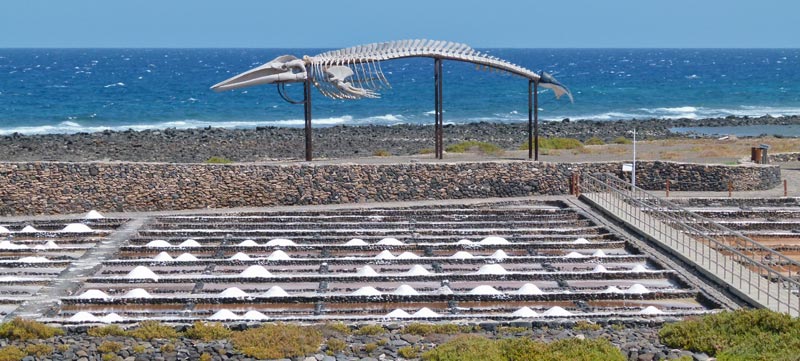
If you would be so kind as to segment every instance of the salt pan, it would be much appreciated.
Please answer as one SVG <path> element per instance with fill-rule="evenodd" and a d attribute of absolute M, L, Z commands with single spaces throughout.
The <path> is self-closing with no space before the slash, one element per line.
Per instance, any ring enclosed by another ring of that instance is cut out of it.
<path fill-rule="evenodd" d="M 472 289 L 469 293 L 469 294 L 476 295 L 501 295 L 504 293 L 500 291 L 491 286 L 487 285 L 481 285 Z"/>
<path fill-rule="evenodd" d="M 155 240 L 148 242 L 145 247 L 154 248 L 168 248 L 173 246 L 168 242 L 164 240 Z"/>
<path fill-rule="evenodd" d="M 7 234 L 11 233 L 9 229 L 5 227 L 1 226 L 0 227 L 0 234 Z"/>
<path fill-rule="evenodd" d="M 19 232 L 24 233 L 34 233 L 39 231 L 31 225 L 27 225 Z"/>
<path fill-rule="evenodd" d="M 583 238 L 578 238 L 571 243 L 576 244 L 586 244 L 590 243 L 587 239 Z"/>
<path fill-rule="evenodd" d="M 346 246 L 366 246 L 369 244 L 368 243 L 361 239 L 359 239 L 355 238 L 350 240 L 343 244 Z"/>
<path fill-rule="evenodd" d="M 544 316 L 558 316 L 560 317 L 571 316 L 574 314 L 570 312 L 559 306 L 554 306 L 543 313 Z"/>
<path fill-rule="evenodd" d="M 433 294 L 446 295 L 450 295 L 454 293 L 450 287 L 446 285 L 441 287 L 432 293 L 435 293 Z"/>
<path fill-rule="evenodd" d="M 644 265 L 638 264 L 632 268 L 631 272 L 644 272 L 648 271 L 646 267 Z"/>
<path fill-rule="evenodd" d="M 459 251 L 450 256 L 451 259 L 470 259 L 475 257 L 470 253 L 465 251 L 464 251 Z"/>
<path fill-rule="evenodd" d="M 266 244 L 266 246 L 294 246 L 297 244 L 296 243 L 288 239 L 278 238 L 270 240 Z"/>
<path fill-rule="evenodd" d="M 265 297 L 287 297 L 290 295 L 279 286 L 274 286 L 269 289 L 262 295 Z"/>
<path fill-rule="evenodd" d="M 657 308 L 653 306 L 649 306 L 640 311 L 640 314 L 651 315 L 664 314 L 664 312 Z"/>
<path fill-rule="evenodd" d="M 503 250 L 501 249 L 496 251 L 489 257 L 496 259 L 504 259 L 509 257 L 507 253 Z"/>
<path fill-rule="evenodd" d="M 123 322 L 124 318 L 117 314 L 118 313 L 113 313 L 113 312 L 99 318 L 101 322 L 106 323 L 112 323 Z"/>
<path fill-rule="evenodd" d="M 267 260 L 289 260 L 292 258 L 282 250 L 277 250 L 273 252 L 267 257 Z"/>
<path fill-rule="evenodd" d="M 242 317 L 242 319 L 254 321 L 258 321 L 265 320 L 269 319 L 269 317 L 258 311 L 253 310 L 246 312 Z"/>
<path fill-rule="evenodd" d="M 537 317 L 538 313 L 530 308 L 526 306 L 527 307 L 523 307 L 512 313 L 513 316 L 518 317 L 522 317 L 526 318 L 533 317 Z"/>
<path fill-rule="evenodd" d="M 609 286 L 602 292 L 607 293 L 623 293 L 622 290 L 615 286 Z"/>
<path fill-rule="evenodd" d="M 520 287 L 520 288 L 517 292 L 517 294 L 526 295 L 539 295 L 543 294 L 543 292 L 539 287 L 535 285 L 530 283 L 527 283 Z"/>
<path fill-rule="evenodd" d="M 471 240 L 467 239 L 462 239 L 458 241 L 457 240 L 456 244 L 461 245 L 471 245 L 474 243 Z"/>
<path fill-rule="evenodd" d="M 587 256 L 577 252 L 575 252 L 574 251 L 569 253 L 564 257 L 569 258 L 583 258 L 587 257 Z"/>
<path fill-rule="evenodd" d="M 155 261 L 161 261 L 159 262 L 168 261 L 172 261 L 174 260 L 173 257 L 166 252 L 161 252 L 152 259 Z"/>
<path fill-rule="evenodd" d="M 420 265 L 414 265 L 405 273 L 408 275 L 418 276 L 421 275 L 429 275 L 430 273 L 427 269 Z"/>
<path fill-rule="evenodd" d="M 384 238 L 376 243 L 379 245 L 385 245 L 396 246 L 403 245 L 405 244 L 401 241 L 395 238 L 387 237 L 389 238 Z"/>
<path fill-rule="evenodd" d="M 491 236 L 485 238 L 479 242 L 480 244 L 485 245 L 502 245 L 509 244 L 509 241 L 502 237 Z"/>
<path fill-rule="evenodd" d="M 401 309 L 396 309 L 389 313 L 384 317 L 389 318 L 407 318 L 412 316 L 405 311 Z"/>
<path fill-rule="evenodd" d="M 202 247 L 202 245 L 195 240 L 193 239 L 188 239 L 179 244 L 179 247 Z"/>
<path fill-rule="evenodd" d="M 221 309 L 208 318 L 210 320 L 237 320 L 242 318 L 239 316 L 227 309 Z"/>
<path fill-rule="evenodd" d="M 406 296 L 419 295 L 419 293 L 412 287 L 408 285 L 404 284 L 398 287 L 392 294 Z"/>
<path fill-rule="evenodd" d="M 386 250 L 384 250 L 374 257 L 374 258 L 379 259 L 395 259 L 395 257 L 390 251 Z"/>
<path fill-rule="evenodd" d="M 239 243 L 238 246 L 245 247 L 256 247 L 260 245 L 254 241 L 250 239 L 248 239 Z"/>
<path fill-rule="evenodd" d="M 19 262 L 28 263 L 42 263 L 49 262 L 49 261 L 46 257 L 36 256 L 30 256 L 26 257 L 23 257 L 18 260 Z"/>
<path fill-rule="evenodd" d="M 58 249 L 61 247 L 54 242 L 55 241 L 49 240 L 51 241 L 47 241 L 44 245 L 38 245 L 35 247 L 33 248 L 40 249 Z"/>
<path fill-rule="evenodd" d="M 80 223 L 70 223 L 65 226 L 62 230 L 62 232 L 75 233 L 89 233 L 93 231 L 90 227 L 84 224 Z"/>
<path fill-rule="evenodd" d="M 416 254 L 408 251 L 402 253 L 395 258 L 400 259 L 417 259 L 421 257 Z"/>
<path fill-rule="evenodd" d="M 105 218 L 102 214 L 95 210 L 91 210 L 82 218 L 85 219 L 101 219 Z"/>
<path fill-rule="evenodd" d="M 605 257 L 607 256 L 605 252 L 602 250 L 600 249 L 596 251 L 592 254 L 592 256 L 597 257 Z"/>
<path fill-rule="evenodd" d="M 481 266 L 479 270 L 478 269 L 477 274 L 506 274 L 509 272 L 508 271 L 498 264 L 489 264 L 487 265 Z"/>
<path fill-rule="evenodd" d="M 593 272 L 608 272 L 607 268 L 602 265 L 603 264 L 598 264 L 593 268 Z"/>
<path fill-rule="evenodd" d="M 219 293 L 220 298 L 221 297 L 238 298 L 245 298 L 250 296 L 249 294 L 242 290 L 237 287 L 230 287 Z"/>
<path fill-rule="evenodd" d="M 251 258 L 250 256 L 246 254 L 241 252 L 237 252 L 237 253 L 230 257 L 229 259 L 232 260 L 251 260 Z"/>
<path fill-rule="evenodd" d="M 633 285 L 624 293 L 635 294 L 643 294 L 651 292 L 644 286 L 640 284 L 637 283 Z"/>
<path fill-rule="evenodd" d="M 187 262 L 188 261 L 196 261 L 199 259 L 190 253 L 182 253 L 182 254 L 175 258 L 175 261 Z"/>
<path fill-rule="evenodd" d="M 127 292 L 123 297 L 124 298 L 151 298 L 154 297 L 150 295 L 145 289 L 141 288 L 134 288 Z"/>
<path fill-rule="evenodd" d="M 378 274 L 371 266 L 367 265 L 363 267 L 362 267 L 357 270 L 356 274 L 360 276 L 378 276 Z"/>
<path fill-rule="evenodd" d="M 91 313 L 83 311 L 81 311 L 76 313 L 68 319 L 70 320 L 68 321 L 75 322 L 100 322 L 100 319 Z"/>
<path fill-rule="evenodd" d="M 427 307 L 423 307 L 423 308 L 419 310 L 412 315 L 412 317 L 419 318 L 429 318 L 440 317 L 440 315 L 428 308 Z"/>
<path fill-rule="evenodd" d="M 126 278 L 131 279 L 151 279 L 157 282 L 159 276 L 155 274 L 152 270 L 145 266 L 137 266 L 126 275 Z"/>
<path fill-rule="evenodd" d="M 19 249 L 27 249 L 30 248 L 26 245 L 22 245 L 14 244 L 14 243 L 10 241 L 4 240 L 5 241 L 0 241 L 0 249 L 12 250 Z"/>
<path fill-rule="evenodd" d="M 90 289 L 78 296 L 78 298 L 85 299 L 107 299 L 111 298 L 109 295 L 104 292 L 100 290 L 94 289 Z"/>
<path fill-rule="evenodd" d="M 240 273 L 240 277 L 263 278 L 272 277 L 272 274 L 264 267 L 260 265 L 254 265 L 250 266 Z"/>
<path fill-rule="evenodd" d="M 373 287 L 369 286 L 364 286 L 353 292 L 349 295 L 356 296 L 378 296 L 382 294 L 382 293 Z"/>

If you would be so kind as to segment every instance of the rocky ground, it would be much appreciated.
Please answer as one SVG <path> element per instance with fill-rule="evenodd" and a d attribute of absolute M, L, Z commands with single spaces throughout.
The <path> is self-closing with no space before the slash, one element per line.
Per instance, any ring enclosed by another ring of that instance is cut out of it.
<path fill-rule="evenodd" d="M 169 129 L 163 130 L 86 133 L 71 134 L 27 135 L 16 134 L 0 137 L 0 161 L 123 161 L 146 162 L 202 162 L 214 156 L 222 157 L 239 162 L 249 162 L 302 158 L 304 153 L 304 129 L 291 128 L 259 127 L 255 129 L 232 129 L 210 128 L 181 130 Z M 382 150 L 393 155 L 406 155 L 417 154 L 433 148 L 433 127 L 429 125 L 398 125 L 394 126 L 340 126 L 314 129 L 314 158 L 347 158 L 371 156 Z M 576 138 L 584 141 L 593 136 L 609 141 L 620 136 L 631 137 L 630 130 L 636 126 L 638 140 L 648 140 L 682 136 L 669 131 L 674 127 L 699 126 L 778 124 L 800 124 L 800 116 L 783 117 L 737 118 L 733 117 L 697 120 L 689 119 L 667 120 L 660 119 L 621 121 L 573 121 L 541 122 L 540 134 L 545 137 L 554 136 Z M 474 123 L 461 125 L 446 125 L 444 131 L 445 145 L 467 140 L 475 140 L 493 143 L 507 149 L 516 149 L 527 140 L 527 124 Z"/>

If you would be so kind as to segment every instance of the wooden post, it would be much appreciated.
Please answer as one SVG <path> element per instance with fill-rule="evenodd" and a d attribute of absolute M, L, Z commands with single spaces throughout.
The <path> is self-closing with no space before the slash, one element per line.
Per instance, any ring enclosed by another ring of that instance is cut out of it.
<path fill-rule="evenodd" d="M 788 196 L 787 181 L 785 178 L 783 181 L 784 195 L 784 197 L 786 197 Z"/>
<path fill-rule="evenodd" d="M 666 181 L 665 187 L 666 193 L 666 197 L 669 197 L 670 189 L 670 181 L 668 178 Z"/>
<path fill-rule="evenodd" d="M 728 184 L 728 189 L 729 197 L 732 197 L 733 184 L 732 181 L 729 181 Z"/>

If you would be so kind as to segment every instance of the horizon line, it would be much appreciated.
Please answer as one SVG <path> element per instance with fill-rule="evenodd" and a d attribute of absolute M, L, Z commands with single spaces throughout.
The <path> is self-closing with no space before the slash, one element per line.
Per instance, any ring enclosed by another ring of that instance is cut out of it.
<path fill-rule="evenodd" d="M 0 46 L 1 50 L 11 50 L 57 49 L 107 49 L 111 50 L 116 49 L 220 49 L 325 49 L 330 49 L 347 48 L 345 47 L 311 47 L 307 46 L 301 47 L 251 47 L 247 46 L 243 47 L 235 46 L 228 47 L 208 46 L 187 47 L 183 46 L 132 46 L 128 47 L 120 46 L 8 46 L 10 47 Z M 704 50 L 765 50 L 776 49 L 789 50 L 800 49 L 800 46 L 794 47 L 687 47 L 532 47 L 502 46 L 494 47 L 476 46 L 475 49 L 546 49 L 569 50 L 676 50 L 681 49 Z M 353 46 L 363 45 L 365 44 L 359 44 Z"/>

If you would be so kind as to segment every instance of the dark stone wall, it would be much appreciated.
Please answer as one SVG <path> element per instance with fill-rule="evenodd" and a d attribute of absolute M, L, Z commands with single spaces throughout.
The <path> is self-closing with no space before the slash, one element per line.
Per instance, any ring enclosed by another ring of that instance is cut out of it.
<path fill-rule="evenodd" d="M 437 163 L 411 163 L 376 165 L 314 165 L 235 164 L 231 165 L 148 163 L 74 163 L 52 162 L 0 163 L 0 215 L 19 215 L 77 213 L 95 209 L 101 211 L 141 211 L 254 206 L 299 205 L 388 201 L 553 195 L 569 193 L 571 175 L 575 172 L 590 174 L 607 171 L 622 177 L 620 163 L 538 163 L 522 161 L 505 162 Z M 732 166 L 687 164 L 667 162 L 639 162 L 637 166 L 637 185 L 646 189 L 663 189 L 665 179 L 684 180 L 671 186 L 673 190 L 725 190 L 730 179 L 738 190 L 755 190 L 772 188 L 780 183 L 780 168 L 776 166 Z"/>

